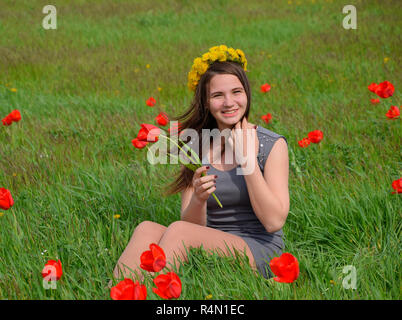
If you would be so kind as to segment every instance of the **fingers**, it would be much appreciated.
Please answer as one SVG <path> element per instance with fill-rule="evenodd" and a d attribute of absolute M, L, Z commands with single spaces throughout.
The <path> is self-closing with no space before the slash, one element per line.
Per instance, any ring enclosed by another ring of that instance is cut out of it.
<path fill-rule="evenodd" d="M 208 169 L 209 169 L 209 166 L 203 166 L 195 170 L 193 177 L 193 180 L 198 179 L 202 176 L 203 172 L 204 173 L 206 174 Z"/>
<path fill-rule="evenodd" d="M 209 168 L 209 167 L 205 166 L 197 169 L 194 174 L 193 178 L 193 182 L 194 194 L 197 198 L 202 200 L 204 201 L 208 199 L 209 195 L 213 193 L 216 189 L 216 180 L 217 176 L 215 175 L 204 175 L 203 177 L 204 172 L 205 174 Z"/>
<path fill-rule="evenodd" d="M 208 175 L 201 177 L 194 180 L 194 187 L 196 188 L 201 186 L 205 184 L 215 180 L 218 177 L 215 175 Z"/>
<path fill-rule="evenodd" d="M 216 185 L 216 181 L 214 180 L 210 181 L 209 181 L 198 186 L 196 190 L 198 193 L 202 193 L 206 191 L 212 187 Z"/>
<path fill-rule="evenodd" d="M 214 186 L 210 188 L 202 193 L 201 193 L 200 197 L 202 197 L 204 199 L 208 199 L 209 196 L 216 190 L 216 186 Z"/>

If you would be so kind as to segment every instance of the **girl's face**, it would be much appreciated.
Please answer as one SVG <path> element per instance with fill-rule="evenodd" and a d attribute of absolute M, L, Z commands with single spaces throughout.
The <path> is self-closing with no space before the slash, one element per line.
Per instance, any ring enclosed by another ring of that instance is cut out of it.
<path fill-rule="evenodd" d="M 209 108 L 211 113 L 216 120 L 219 130 L 222 130 L 228 128 L 232 128 L 235 124 L 241 120 L 246 111 L 247 105 L 247 96 L 242 84 L 238 78 L 234 75 L 228 74 L 220 74 L 212 77 L 210 81 L 209 94 Z"/>

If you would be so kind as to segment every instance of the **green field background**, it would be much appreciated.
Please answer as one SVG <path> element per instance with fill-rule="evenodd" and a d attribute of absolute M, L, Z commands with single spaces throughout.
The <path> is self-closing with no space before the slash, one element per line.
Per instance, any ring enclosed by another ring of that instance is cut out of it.
<path fill-rule="evenodd" d="M 247 58 L 252 97 L 250 121 L 286 137 L 289 144 L 290 174 L 289 178 L 290 210 L 284 229 L 286 250 L 299 259 L 300 277 L 292 284 L 281 284 L 258 277 L 238 258 L 221 258 L 193 248 L 179 273 L 184 287 L 180 299 L 387 299 L 401 299 L 401 197 L 391 187 L 392 181 L 401 178 L 401 118 L 389 120 L 385 115 L 389 107 L 401 105 L 401 6 L 399 1 L 332 1 L 328 0 L 272 1 L 184 1 L 67 1 L 56 0 L 51 3 L 57 8 L 57 30 L 45 30 L 42 26 L 44 1 L 20 1 L 2 0 L 0 7 L 0 120 L 14 109 L 21 110 L 22 120 L 9 126 L 0 126 L 0 186 L 10 190 L 16 203 L 10 210 L 0 210 L 0 299 L 111 299 L 107 285 L 114 267 L 138 223 L 147 219 L 166 225 L 180 219 L 180 195 L 164 197 L 160 194 L 180 169 L 177 165 L 149 165 L 145 150 L 135 150 L 130 141 L 136 137 L 141 123 L 154 123 L 155 116 L 163 110 L 172 118 L 187 109 L 193 96 L 187 87 L 187 75 L 194 59 L 213 46 L 222 44 L 243 50 Z M 45 290 L 40 272 L 48 259 L 61 259 L 64 273 L 55 290 Z M 387 80 L 395 85 L 395 94 L 374 106 L 369 100 L 376 97 L 366 86 Z M 348 3 L 357 8 L 357 29 L 344 29 L 342 9 Z M 325 138 L 319 143 L 301 149 L 296 143 L 313 130 L 322 130 Z M 343 268 L 350 265 L 356 268 L 356 289 L 345 289 Z M 152 279 L 147 279 L 148 299 L 160 299 L 151 291 Z M 259 87 L 266 82 L 273 86 L 270 92 L 262 94 Z M 268 125 L 260 116 L 269 112 L 274 117 Z M 154 107 L 146 106 L 145 101 L 152 96 L 157 100 Z"/>

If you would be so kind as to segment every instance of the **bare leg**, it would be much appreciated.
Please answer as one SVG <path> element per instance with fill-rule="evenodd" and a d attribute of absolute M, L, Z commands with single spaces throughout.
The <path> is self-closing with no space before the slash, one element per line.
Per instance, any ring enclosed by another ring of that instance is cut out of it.
<path fill-rule="evenodd" d="M 136 279 L 142 281 L 142 278 L 140 266 L 140 257 L 143 252 L 149 250 L 149 246 L 152 242 L 158 244 L 167 227 L 150 221 L 144 221 L 137 226 L 127 246 L 118 261 L 113 273 L 115 278 L 129 277 L 131 274 L 134 280 Z M 121 269 L 121 273 L 119 269 Z"/>
<path fill-rule="evenodd" d="M 180 257 L 180 260 L 187 261 L 186 252 L 183 243 L 187 248 L 192 247 L 199 247 L 202 245 L 205 250 L 210 251 L 218 249 L 217 251 L 229 256 L 228 247 L 234 256 L 234 248 L 242 253 L 245 251 L 249 259 L 249 263 L 256 273 L 257 270 L 252 252 L 245 241 L 241 237 L 215 229 L 183 221 L 176 221 L 170 225 L 165 231 L 159 243 L 159 245 L 165 252 L 167 260 L 167 266 L 171 265 L 175 266 L 178 270 L 179 266 L 176 256 Z"/>
<path fill-rule="evenodd" d="M 228 248 L 234 253 L 234 248 L 241 252 L 246 251 L 251 266 L 255 271 L 257 270 L 253 255 L 245 241 L 241 237 L 225 232 L 211 228 L 183 221 L 177 221 L 166 227 L 156 223 L 148 221 L 144 221 L 137 226 L 129 243 L 119 259 L 114 271 L 114 277 L 119 278 L 129 276 L 134 272 L 133 278 L 142 281 L 142 277 L 140 269 L 140 257 L 143 252 L 149 249 L 150 243 L 156 243 L 164 250 L 167 260 L 167 267 L 174 266 L 179 269 L 177 257 L 184 261 L 187 261 L 186 250 L 183 245 L 188 248 L 193 247 L 199 247 L 202 245 L 205 250 L 210 251 L 218 249 L 226 255 L 230 255 Z M 123 275 L 119 272 L 119 268 L 123 270 Z M 111 281 L 108 286 L 111 287 Z"/>

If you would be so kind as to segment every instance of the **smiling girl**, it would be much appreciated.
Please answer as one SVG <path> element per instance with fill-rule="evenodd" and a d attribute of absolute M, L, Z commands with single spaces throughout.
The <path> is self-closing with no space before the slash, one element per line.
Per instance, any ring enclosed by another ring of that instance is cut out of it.
<path fill-rule="evenodd" d="M 203 129 L 231 130 L 231 143 L 222 142 L 223 156 L 220 147 L 217 153 L 212 143 L 207 154 L 202 154 L 202 142 L 199 138 L 200 157 L 205 165 L 199 168 L 194 172 L 183 166 L 178 177 L 168 188 L 167 194 L 181 193 L 181 220 L 174 222 L 167 227 L 150 221 L 143 221 L 136 228 L 114 271 L 115 278 L 128 275 L 130 270 L 140 270 L 140 254 L 148 249 L 151 243 L 158 244 L 165 252 L 168 265 L 176 263 L 175 256 L 187 261 L 185 247 L 199 247 L 229 255 L 237 251 L 243 252 L 247 255 L 251 267 L 267 278 L 274 276 L 269 267 L 269 261 L 275 256 L 281 255 L 284 245 L 282 228 L 285 223 L 289 209 L 289 197 L 288 186 L 289 164 L 287 142 L 285 137 L 271 131 L 248 122 L 251 103 L 251 94 L 249 82 L 245 72 L 247 63 L 243 52 L 223 45 L 212 48 L 200 58 L 195 59 L 193 67 L 189 74 L 189 88 L 195 91 L 191 107 L 181 116 L 176 119 L 181 122 L 180 130 L 195 129 L 201 138 Z M 239 164 L 236 147 L 241 139 L 242 143 L 242 152 L 246 160 Z M 220 207 L 210 195 L 214 192 L 224 206 Z M 227 159 L 227 154 L 233 154 L 234 162 Z M 245 175 L 243 171 L 246 167 L 251 168 Z"/>

